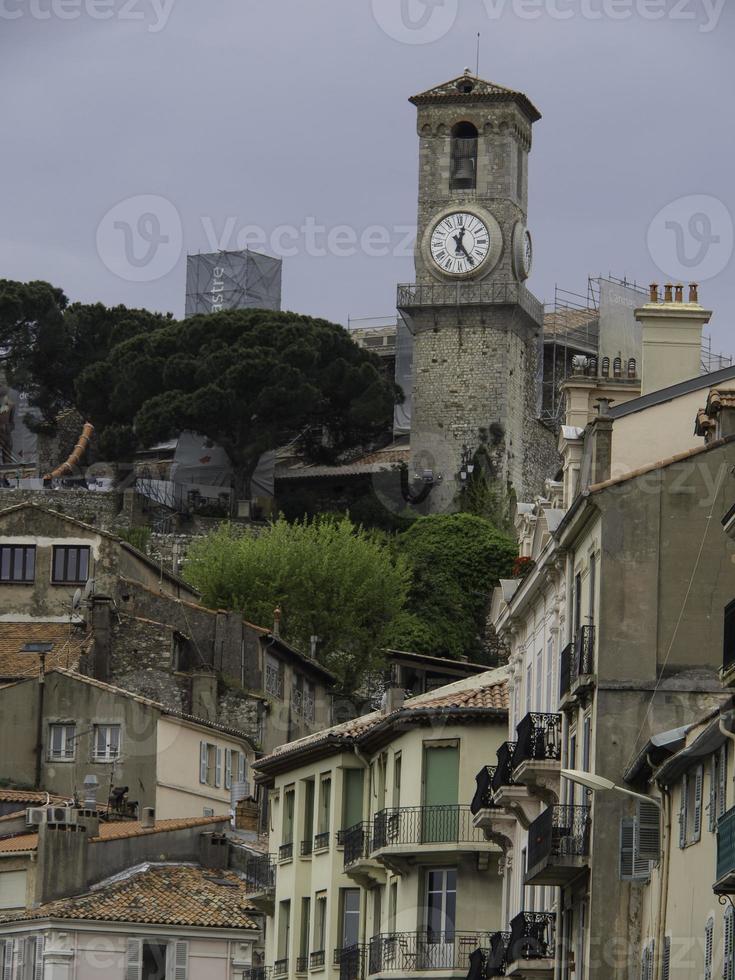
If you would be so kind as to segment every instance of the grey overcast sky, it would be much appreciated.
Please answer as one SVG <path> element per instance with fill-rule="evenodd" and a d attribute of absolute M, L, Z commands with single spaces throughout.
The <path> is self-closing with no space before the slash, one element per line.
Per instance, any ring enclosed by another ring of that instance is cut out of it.
<path fill-rule="evenodd" d="M 531 159 L 529 224 L 535 238 L 535 268 L 530 286 L 543 301 L 553 301 L 555 284 L 584 293 L 588 276 L 611 273 L 644 283 L 669 277 L 701 280 L 703 302 L 714 309 L 714 346 L 735 355 L 732 226 L 734 192 L 735 2 L 715 0 L 0 0 L 0 121 L 4 141 L 0 165 L 0 277 L 49 280 L 75 300 L 119 303 L 184 314 L 185 253 L 266 242 L 265 252 L 286 248 L 283 307 L 347 323 L 347 317 L 391 314 L 397 282 L 412 280 L 413 262 L 405 240 L 416 217 L 417 141 L 411 95 L 453 77 L 475 62 L 476 33 L 482 32 L 481 76 L 525 91 L 542 112 Z"/>

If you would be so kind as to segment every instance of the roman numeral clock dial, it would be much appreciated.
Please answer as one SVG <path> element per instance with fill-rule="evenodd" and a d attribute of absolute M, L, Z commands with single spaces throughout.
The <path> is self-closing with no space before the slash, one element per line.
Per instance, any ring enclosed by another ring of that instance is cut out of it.
<path fill-rule="evenodd" d="M 458 211 L 446 215 L 438 220 L 431 231 L 430 244 L 430 255 L 437 268 L 446 276 L 469 277 L 478 272 L 485 267 L 494 245 L 491 231 L 488 226 L 480 217 L 470 212 Z"/>

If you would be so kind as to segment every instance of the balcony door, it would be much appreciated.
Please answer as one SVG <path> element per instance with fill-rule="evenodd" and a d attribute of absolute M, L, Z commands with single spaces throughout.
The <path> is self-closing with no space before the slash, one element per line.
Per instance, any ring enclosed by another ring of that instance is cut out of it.
<path fill-rule="evenodd" d="M 419 969 L 452 969 L 454 964 L 457 871 L 453 868 L 427 869 L 425 881 L 425 914 L 426 930 L 418 951 Z"/>
<path fill-rule="evenodd" d="M 457 744 L 425 744 L 423 764 L 423 806 L 421 826 L 421 842 L 449 843 L 457 841 L 459 825 L 458 795 L 459 759 L 459 748 Z"/>

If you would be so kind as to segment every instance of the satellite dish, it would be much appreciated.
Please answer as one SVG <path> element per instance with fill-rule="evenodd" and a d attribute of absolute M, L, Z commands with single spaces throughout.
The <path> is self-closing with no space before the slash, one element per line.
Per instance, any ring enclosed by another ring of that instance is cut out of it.
<path fill-rule="evenodd" d="M 72 610 L 77 610 L 80 608 L 82 599 L 82 592 L 80 588 L 77 588 L 73 596 L 72 601 Z"/>
<path fill-rule="evenodd" d="M 89 599 L 93 594 L 95 586 L 95 578 L 89 578 L 86 583 L 84 589 L 83 597 L 85 601 Z"/>

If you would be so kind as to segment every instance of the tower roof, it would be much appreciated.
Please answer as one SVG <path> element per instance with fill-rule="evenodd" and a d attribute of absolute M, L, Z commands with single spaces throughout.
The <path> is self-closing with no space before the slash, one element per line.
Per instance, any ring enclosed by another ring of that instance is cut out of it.
<path fill-rule="evenodd" d="M 410 102 L 417 106 L 428 105 L 432 103 L 466 105 L 481 103 L 515 102 L 533 123 L 540 120 L 542 115 L 525 94 L 480 78 L 467 69 L 463 74 L 424 92 L 410 98 Z"/>

